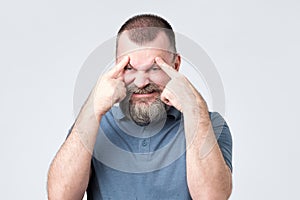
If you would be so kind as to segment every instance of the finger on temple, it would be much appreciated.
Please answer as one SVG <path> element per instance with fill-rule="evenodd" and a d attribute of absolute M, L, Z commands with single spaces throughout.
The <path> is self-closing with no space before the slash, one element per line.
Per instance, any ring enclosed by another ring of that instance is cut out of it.
<path fill-rule="evenodd" d="M 179 71 L 178 73 L 173 67 L 169 65 L 165 62 L 164 61 L 162 58 L 158 57 L 157 58 L 156 56 L 155 61 L 164 72 L 171 78 L 173 78 L 179 75 Z"/>
<path fill-rule="evenodd" d="M 120 77 L 123 73 L 125 67 L 129 62 L 129 56 L 124 56 L 120 62 L 107 73 L 114 78 L 116 78 Z"/>

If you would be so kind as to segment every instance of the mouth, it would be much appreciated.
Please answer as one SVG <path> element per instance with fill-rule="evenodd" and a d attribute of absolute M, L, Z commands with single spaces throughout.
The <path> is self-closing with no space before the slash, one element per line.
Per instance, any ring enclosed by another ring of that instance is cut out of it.
<path fill-rule="evenodd" d="M 141 91 L 143 92 L 136 92 L 132 93 L 132 97 L 138 97 L 136 98 L 146 97 L 150 97 L 155 96 L 159 94 L 157 91 L 145 92 Z"/>

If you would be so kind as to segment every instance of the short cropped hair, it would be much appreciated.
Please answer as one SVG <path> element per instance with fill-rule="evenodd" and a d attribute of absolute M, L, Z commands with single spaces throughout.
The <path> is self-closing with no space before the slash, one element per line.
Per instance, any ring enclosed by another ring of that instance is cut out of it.
<path fill-rule="evenodd" d="M 168 37 L 172 53 L 177 53 L 176 49 L 175 36 L 174 32 L 170 24 L 166 20 L 159 16 L 151 14 L 141 14 L 132 17 L 125 22 L 121 27 L 118 32 L 116 44 L 116 48 L 118 48 L 118 43 L 120 35 L 125 31 L 129 31 L 129 39 L 139 45 L 142 45 L 148 42 L 150 42 L 154 40 L 157 36 L 159 32 L 164 32 L 167 36 Z"/>

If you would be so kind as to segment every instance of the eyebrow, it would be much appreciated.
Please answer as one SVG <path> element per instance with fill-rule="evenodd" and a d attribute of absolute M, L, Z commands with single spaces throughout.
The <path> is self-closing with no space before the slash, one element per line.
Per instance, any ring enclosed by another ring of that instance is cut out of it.
<path fill-rule="evenodd" d="M 158 65 L 154 59 L 153 61 L 150 65 L 149 63 L 150 66 L 149 69 L 146 70 L 148 70 L 154 67 L 154 66 L 158 66 Z M 136 70 L 136 69 L 130 62 L 126 65 L 128 66 Z"/>
<path fill-rule="evenodd" d="M 131 62 L 129 62 L 126 67 L 128 66 L 134 69 L 136 69 L 134 66 L 129 63 Z"/>

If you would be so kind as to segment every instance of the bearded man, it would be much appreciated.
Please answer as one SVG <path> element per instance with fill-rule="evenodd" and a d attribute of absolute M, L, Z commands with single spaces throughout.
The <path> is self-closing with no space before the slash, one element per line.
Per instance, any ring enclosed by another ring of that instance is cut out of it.
<path fill-rule="evenodd" d="M 231 161 L 232 143 L 231 136 L 228 126 L 220 115 L 214 112 L 209 112 L 205 100 L 184 75 L 178 72 L 181 62 L 181 56 L 176 52 L 175 35 L 171 26 L 166 20 L 158 16 L 147 14 L 133 16 L 123 24 L 118 33 L 116 49 L 116 65 L 109 71 L 100 77 L 81 110 L 66 140 L 55 157 L 50 167 L 48 178 L 48 191 L 49 199 L 81 199 L 87 190 L 88 199 L 173 199 L 228 199 L 231 193 L 232 183 L 231 173 L 232 169 Z"/>

